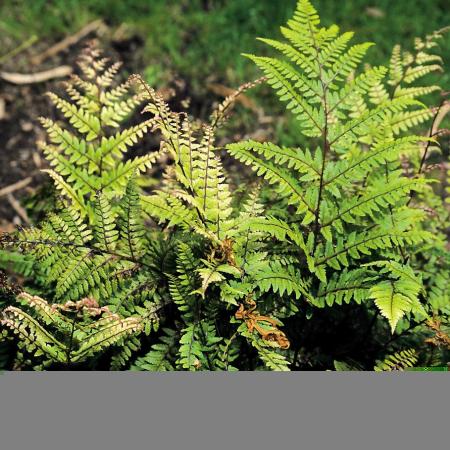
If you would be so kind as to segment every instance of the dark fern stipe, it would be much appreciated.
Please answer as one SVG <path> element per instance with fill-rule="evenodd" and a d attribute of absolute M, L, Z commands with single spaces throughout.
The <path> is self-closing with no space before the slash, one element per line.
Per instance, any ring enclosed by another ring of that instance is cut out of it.
<path fill-rule="evenodd" d="M 429 94 L 442 91 L 438 85 L 426 85 L 428 74 L 442 70 L 442 62 L 435 50 L 445 29 L 415 40 L 413 52 L 395 46 L 388 67 L 364 65 L 363 60 L 373 43 L 351 44 L 353 32 L 340 32 L 338 26 L 323 27 L 311 1 L 300 0 L 292 19 L 281 30 L 281 40 L 261 39 L 275 56 L 245 55 L 263 71 L 263 78 L 244 85 L 222 103 L 211 116 L 210 123 L 202 124 L 185 113 L 172 111 L 165 99 L 136 74 L 120 85 L 116 81 L 120 65 L 105 58 L 98 49 L 90 45 L 80 56 L 77 75 L 66 84 L 66 97 L 48 94 L 62 120 L 41 119 L 48 141 L 39 143 L 59 197 L 57 208 L 39 225 L 0 236 L 0 266 L 26 279 L 22 287 L 11 286 L 5 276 L 0 279 L 1 335 L 0 368 L 47 370 L 65 368 L 160 371 L 310 370 L 404 370 L 417 365 L 444 365 L 449 358 L 450 271 L 448 190 L 442 189 L 430 164 L 441 157 L 438 125 L 442 109 L 428 106 Z M 254 170 L 243 195 L 223 166 L 215 136 L 238 95 L 266 81 L 299 124 L 299 148 L 251 140 L 226 145 L 227 155 Z M 131 158 L 129 150 L 150 132 L 161 141 L 160 150 Z M 144 119 L 137 125 L 125 127 L 133 111 L 142 106 Z M 162 175 L 149 183 L 148 169 L 156 166 Z"/>

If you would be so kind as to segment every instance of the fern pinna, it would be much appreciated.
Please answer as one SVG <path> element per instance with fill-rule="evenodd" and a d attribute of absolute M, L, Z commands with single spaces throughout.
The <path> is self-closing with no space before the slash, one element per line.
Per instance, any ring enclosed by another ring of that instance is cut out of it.
<path fill-rule="evenodd" d="M 429 108 L 421 101 L 441 89 L 437 86 L 417 86 L 417 80 L 441 68 L 439 56 L 431 53 L 445 29 L 415 41 L 414 53 L 395 47 L 388 67 L 360 66 L 372 43 L 350 44 L 353 32 L 340 33 L 337 26 L 321 27 L 317 12 L 308 0 L 299 1 L 293 18 L 281 30 L 284 40 L 260 39 L 278 53 L 279 57 L 247 55 L 264 73 L 264 78 L 244 85 L 218 107 L 207 125 L 176 111 L 137 74 L 118 87 L 113 80 L 119 65 L 111 65 L 92 47 L 80 59 L 80 74 L 67 85 L 68 101 L 53 95 L 49 96 L 70 125 L 42 119 L 50 141 L 40 145 L 52 169 L 48 170 L 60 194 L 59 207 L 42 225 L 0 237 L 2 246 L 13 251 L 9 259 L 34 281 L 30 287 L 35 295 L 14 293 L 20 306 L 9 300 L 2 313 L 2 334 L 19 344 L 16 365 L 39 368 L 81 364 L 85 367 L 140 370 L 281 370 L 315 368 L 351 369 L 398 370 L 430 360 L 429 344 L 441 348 L 446 337 L 436 323 L 447 325 L 449 312 L 448 288 L 450 259 L 446 245 L 449 214 L 444 193 L 429 175 L 439 153 L 438 121 L 444 108 Z M 238 94 L 266 80 L 298 121 L 301 148 L 282 147 L 270 142 L 245 141 L 227 145 L 227 153 L 256 172 L 247 189 L 235 188 L 232 173 L 225 172 L 214 136 Z M 148 132 L 160 139 L 160 151 L 129 159 L 126 151 Z M 123 126 L 135 107 L 143 102 L 144 121 L 128 129 Z M 149 183 L 144 171 L 157 162 L 162 177 Z M 338 330 L 344 329 L 352 341 L 337 343 Z M 440 350 L 441 363 L 445 358 L 447 349 Z M 157 158 L 165 153 L 164 164 Z"/>

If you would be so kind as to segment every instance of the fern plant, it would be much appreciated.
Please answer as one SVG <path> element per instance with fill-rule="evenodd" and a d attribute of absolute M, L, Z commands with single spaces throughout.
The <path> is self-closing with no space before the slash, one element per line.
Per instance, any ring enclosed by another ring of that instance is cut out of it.
<path fill-rule="evenodd" d="M 126 151 L 139 140 L 150 125 L 147 121 L 127 129 L 120 126 L 140 102 L 137 94 L 129 95 L 130 87 L 128 83 L 114 85 L 114 77 L 120 65 L 108 63 L 94 47 L 88 47 L 79 60 L 80 76 L 76 76 L 65 86 L 70 100 L 48 94 L 57 108 L 61 111 L 72 128 L 47 119 L 40 119 L 48 134 L 49 142 L 39 144 L 52 168 L 48 171 L 61 195 L 57 209 L 37 228 L 24 229 L 13 235 L 4 235 L 0 238 L 5 248 L 15 247 L 16 252 L 4 254 L 11 264 L 26 276 L 32 276 L 40 285 L 40 291 L 50 293 L 56 302 L 77 301 L 81 298 L 93 297 L 105 308 L 108 303 L 114 313 L 126 317 L 136 313 L 135 307 L 141 306 L 140 317 L 151 317 L 163 306 L 155 306 L 160 297 L 154 295 L 154 287 L 158 280 L 158 270 L 145 260 L 145 253 L 156 249 L 149 236 L 144 236 L 143 218 L 140 213 L 139 186 L 141 179 L 138 174 L 149 167 L 158 156 L 158 152 L 135 158 L 127 158 Z M 4 314 L 14 314 L 5 309 Z M 142 270 L 151 275 L 143 276 Z M 24 254 L 25 258 L 21 257 L 17 250 Z M 147 323 L 151 329 L 152 320 Z"/>
<path fill-rule="evenodd" d="M 350 361 L 341 367 L 398 368 L 413 364 L 416 352 L 426 352 L 431 317 L 447 317 L 449 253 L 446 246 L 449 218 L 444 196 L 429 175 L 429 165 L 439 149 L 439 136 L 433 132 L 423 133 L 422 127 L 439 113 L 419 100 L 440 88 L 434 86 L 416 87 L 416 80 L 440 68 L 440 60 L 431 52 L 441 31 L 415 42 L 415 54 L 395 48 L 388 68 L 361 66 L 370 43 L 351 45 L 352 32 L 340 33 L 337 26 L 321 27 L 317 12 L 308 0 L 300 0 L 293 18 L 281 29 L 284 41 L 261 40 L 282 54 L 278 57 L 247 55 L 264 73 L 264 77 L 237 90 L 218 107 L 206 125 L 182 112 L 174 112 L 162 96 L 136 75 L 117 87 L 113 80 L 119 65 L 111 65 L 92 47 L 80 58 L 80 74 L 67 85 L 68 100 L 50 94 L 51 100 L 67 119 L 65 124 L 42 118 L 49 142 L 40 145 L 52 169 L 48 171 L 60 194 L 57 209 L 39 226 L 0 236 L 9 266 L 34 279 L 29 293 L 13 294 L 1 313 L 2 335 L 17 346 L 16 367 L 44 368 L 81 363 L 81 367 L 142 370 L 281 370 L 331 367 L 334 360 Z M 215 137 L 238 94 L 266 80 L 298 120 L 303 148 L 284 148 L 270 142 L 245 141 L 227 145 L 228 154 L 254 170 L 257 180 L 250 180 L 247 190 L 233 185 L 233 176 L 224 169 Z M 333 331 L 342 329 L 342 325 L 361 331 L 351 341 L 361 341 L 365 352 L 341 356 L 341 348 L 334 349 Z M 126 151 L 148 132 L 160 139 L 160 151 L 131 159 Z M 143 102 L 146 118 L 133 127 L 123 127 L 134 108 Z M 162 179 L 150 181 L 144 173 L 164 153 L 166 162 L 158 162 Z M 411 351 L 386 358 L 405 338 Z M 352 318 L 368 320 L 366 330 Z"/>
<path fill-rule="evenodd" d="M 109 86 L 116 68 L 104 69 L 104 60 L 91 48 L 80 64 L 86 80 L 76 77 L 72 83 L 85 89 L 82 95 L 69 85 L 68 91 L 73 103 L 51 96 L 75 128 L 87 135 L 84 140 L 76 138 L 61 126 L 42 118 L 52 144 L 41 145 L 54 170 L 49 172 L 61 193 L 60 208 L 38 227 L 26 229 L 2 237 L 3 246 L 18 250 L 34 259 L 34 276 L 42 280 L 43 288 L 50 291 L 56 304 L 71 304 L 82 298 L 92 298 L 122 321 L 140 319 L 138 331 L 157 332 L 160 317 L 165 326 L 161 344 L 151 344 L 149 354 L 136 361 L 133 367 L 173 368 L 191 370 L 233 370 L 238 349 L 249 340 L 270 368 L 287 368 L 286 358 L 278 353 L 288 340 L 280 329 L 281 323 L 278 319 L 253 314 L 252 318 L 237 320 L 238 298 L 243 300 L 258 291 L 258 285 L 245 281 L 249 286 L 236 292 L 231 281 L 244 277 L 244 269 L 254 258 L 263 260 L 266 231 L 250 232 L 249 223 L 263 214 L 257 200 L 258 189 L 254 189 L 242 206 L 236 203 L 218 157 L 214 153 L 214 131 L 221 123 L 235 96 L 228 97 L 212 117 L 211 125 L 199 126 L 185 115 L 172 112 L 162 98 L 137 76 L 121 87 L 111 89 L 121 95 L 136 81 L 141 91 L 125 103 L 103 91 L 106 78 Z M 152 131 L 161 133 L 161 152 L 167 152 L 174 162 L 166 168 L 160 189 L 149 195 L 141 191 L 138 174 L 156 158 L 155 154 L 120 162 L 114 161 L 151 126 Z M 35 348 L 47 347 L 36 343 L 45 334 L 21 309 L 3 310 L 4 325 L 22 340 L 28 352 L 35 355 Z M 148 101 L 144 111 L 152 114 L 151 118 L 131 129 L 120 130 L 109 139 L 102 127 L 116 126 L 138 99 Z M 110 358 L 112 368 L 123 368 L 142 343 L 133 336 L 120 341 L 122 351 Z M 271 267 L 263 262 L 252 269 L 260 279 Z M 174 303 L 178 313 L 167 316 L 162 312 Z M 61 362 L 63 352 L 49 356 L 48 362 Z M 261 285 L 264 293 L 270 289 L 271 282 L 266 280 Z M 16 330 L 32 328 L 25 337 Z M 75 349 L 71 362 L 81 359 Z M 48 332 L 55 340 L 62 330 L 56 329 L 56 335 Z M 102 99 L 117 106 L 103 106 Z M 155 222 L 153 226 L 146 226 L 149 217 Z M 161 351 L 167 351 L 166 356 L 161 360 Z M 90 358 L 94 356 L 91 352 L 82 354 Z M 254 85 L 249 82 L 241 91 Z M 175 341 L 174 348 L 166 341 Z"/>
<path fill-rule="evenodd" d="M 293 18 L 281 30 L 284 41 L 260 39 L 279 51 L 284 58 L 245 55 L 261 68 L 280 99 L 297 118 L 302 133 L 308 140 L 307 148 L 283 148 L 268 142 L 247 141 L 229 145 L 228 152 L 249 167 L 275 187 L 288 215 L 264 219 L 267 226 L 276 237 L 285 241 L 291 250 L 298 249 L 290 269 L 298 273 L 297 279 L 306 289 L 301 296 L 315 306 L 321 307 L 353 301 L 367 303 L 373 301 L 394 331 L 399 321 L 407 314 L 427 318 L 426 297 L 420 273 L 414 270 L 419 249 L 444 248 L 446 240 L 427 229 L 428 216 L 412 198 L 423 198 L 431 193 L 430 182 L 414 164 L 415 158 L 430 141 L 430 137 L 412 134 L 409 130 L 431 117 L 433 113 L 417 98 L 440 88 L 436 87 L 404 87 L 424 75 L 440 68 L 438 57 L 427 53 L 441 33 L 416 41 L 417 56 L 405 54 L 401 58 L 399 47 L 395 48 L 389 69 L 384 67 L 367 67 L 358 72 L 361 61 L 372 43 L 350 44 L 353 32 L 339 33 L 338 26 L 322 27 L 317 12 L 308 0 L 300 0 Z M 402 164 L 404 158 L 412 168 L 406 174 Z"/>
<path fill-rule="evenodd" d="M 49 142 L 40 144 L 46 158 L 53 169 L 47 170 L 61 194 L 57 212 L 50 214 L 47 220 L 37 228 L 24 229 L 15 236 L 4 236 L 4 242 L 18 243 L 19 249 L 29 250 L 36 262 L 34 269 L 36 274 L 42 274 L 44 284 L 54 286 L 56 299 L 75 300 L 92 293 L 102 303 L 106 297 L 111 300 L 113 289 L 135 268 L 146 247 L 138 193 L 139 173 L 149 167 L 158 156 L 158 152 L 140 157 L 125 159 L 128 148 L 138 141 L 149 126 L 148 122 L 115 131 L 139 102 L 138 95 L 129 96 L 130 87 L 127 82 L 117 86 L 113 85 L 113 79 L 120 65 L 108 63 L 95 48 L 88 47 L 79 60 L 80 76 L 75 76 L 67 86 L 69 100 L 65 100 L 53 94 L 49 95 L 56 107 L 63 112 L 72 129 L 45 118 L 40 120 L 48 134 Z"/>
<path fill-rule="evenodd" d="M 169 292 L 181 315 L 183 326 L 180 335 L 179 359 L 174 364 L 183 369 L 206 368 L 210 370 L 224 366 L 233 348 L 225 333 L 214 324 L 223 314 L 233 327 L 228 332 L 246 337 L 257 349 L 262 360 L 270 367 L 271 360 L 278 360 L 279 366 L 286 368 L 286 360 L 273 349 L 283 347 L 282 339 L 287 339 L 278 328 L 282 323 L 274 320 L 266 321 L 269 333 L 249 331 L 246 320 L 239 328 L 234 325 L 237 312 L 231 308 L 243 304 L 250 295 L 261 295 L 273 286 L 269 277 L 273 275 L 272 266 L 264 261 L 267 233 L 264 228 L 258 230 L 257 221 L 264 214 L 257 200 L 258 189 L 253 190 L 242 205 L 235 206 L 232 190 L 228 183 L 219 158 L 214 152 L 214 130 L 223 120 L 223 115 L 234 98 L 227 98 L 213 115 L 211 124 L 197 128 L 185 115 L 172 113 L 162 98 L 139 77 L 134 77 L 148 103 L 143 111 L 153 114 L 155 126 L 162 134 L 162 148 L 168 151 L 174 163 L 166 168 L 163 187 L 153 194 L 142 196 L 143 211 L 159 223 L 163 223 L 182 241 L 178 244 L 175 273 L 168 275 Z M 271 331 L 279 338 L 268 339 Z M 148 357 L 152 360 L 158 355 L 151 353 Z M 221 345 L 225 347 L 225 353 L 220 351 Z M 247 84 L 244 88 L 250 88 L 254 84 Z"/>

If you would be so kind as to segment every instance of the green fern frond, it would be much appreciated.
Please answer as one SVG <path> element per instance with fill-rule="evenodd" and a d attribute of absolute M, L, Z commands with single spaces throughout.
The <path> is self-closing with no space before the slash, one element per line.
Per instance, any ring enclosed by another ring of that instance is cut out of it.
<path fill-rule="evenodd" d="M 151 371 L 156 372 L 167 371 L 171 371 L 175 370 L 173 365 L 174 355 L 176 351 L 177 338 L 177 334 L 175 330 L 164 328 L 163 331 L 164 334 L 159 338 L 159 342 L 153 344 L 150 351 L 145 355 L 137 359 L 134 363 L 131 368 L 132 371 Z"/>
<path fill-rule="evenodd" d="M 378 362 L 373 371 L 379 372 L 386 371 L 403 371 L 408 368 L 414 367 L 418 360 L 417 354 L 414 349 L 406 349 L 387 356 L 383 361 Z"/>
<path fill-rule="evenodd" d="M 359 304 L 368 298 L 371 285 L 366 278 L 368 274 L 365 269 L 358 269 L 348 270 L 344 269 L 342 272 L 334 274 L 326 283 L 321 282 L 317 295 L 313 297 L 312 301 L 314 305 L 319 307 L 332 306 L 335 304 L 341 305 L 344 303 L 350 303 L 352 300 Z"/>
<path fill-rule="evenodd" d="M 271 264 L 264 270 L 259 271 L 255 276 L 255 283 L 261 292 L 267 292 L 270 290 L 279 295 L 280 297 L 286 294 L 291 295 L 298 299 L 303 295 L 308 301 L 311 296 L 308 291 L 308 287 L 294 267 L 290 266 L 284 266 L 279 263 L 274 263 Z"/>
<path fill-rule="evenodd" d="M 393 334 L 399 321 L 406 312 L 410 311 L 428 316 L 418 299 L 419 294 L 423 291 L 423 285 L 421 279 L 416 276 L 411 267 L 400 264 L 394 261 L 382 261 L 372 264 L 383 268 L 382 272 L 391 274 L 392 279 L 378 283 L 370 289 L 370 298 L 372 298 L 383 316 L 388 319 Z"/>

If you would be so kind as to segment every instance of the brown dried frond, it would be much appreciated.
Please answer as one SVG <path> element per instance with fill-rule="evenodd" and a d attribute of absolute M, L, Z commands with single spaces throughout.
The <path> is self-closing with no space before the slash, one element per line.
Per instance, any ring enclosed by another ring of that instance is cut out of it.
<path fill-rule="evenodd" d="M 235 314 L 236 319 L 244 320 L 249 331 L 252 332 L 255 330 L 260 334 L 263 340 L 274 343 L 278 347 L 282 349 L 288 349 L 290 346 L 290 342 L 284 333 L 278 329 L 279 322 L 276 320 L 266 316 L 260 315 L 256 308 L 256 304 L 255 302 L 249 295 L 246 300 L 246 304 L 248 305 L 248 309 L 245 309 L 244 304 L 241 304 Z M 268 324 L 273 328 L 268 330 L 261 325 L 261 323 Z"/>
<path fill-rule="evenodd" d="M 426 322 L 427 327 L 431 329 L 434 333 L 434 336 L 425 340 L 426 343 L 429 343 L 438 347 L 446 347 L 450 349 L 450 336 L 445 332 L 441 328 L 441 321 L 437 317 Z"/>

